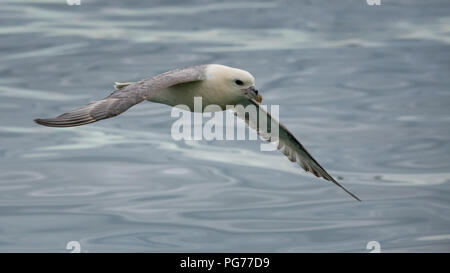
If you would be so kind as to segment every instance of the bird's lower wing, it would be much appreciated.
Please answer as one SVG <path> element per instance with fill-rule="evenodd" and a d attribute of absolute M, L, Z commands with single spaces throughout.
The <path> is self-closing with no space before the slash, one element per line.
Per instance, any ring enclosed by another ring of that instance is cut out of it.
<path fill-rule="evenodd" d="M 205 66 L 195 66 L 186 68 L 174 70 L 137 82 L 122 83 L 120 86 L 115 86 L 117 90 L 104 99 L 92 102 L 86 105 L 63 114 L 55 118 L 43 119 L 35 119 L 34 121 L 39 124 L 52 127 L 70 127 L 83 125 L 116 116 L 122 113 L 131 107 L 145 100 L 147 100 L 157 93 L 171 86 L 196 81 L 203 80 L 205 76 Z"/>
<path fill-rule="evenodd" d="M 290 131 L 281 123 L 275 119 L 254 100 L 250 100 L 248 104 L 256 106 L 258 115 L 256 119 L 249 118 L 244 112 L 240 112 L 239 108 L 235 108 L 236 115 L 245 120 L 245 121 L 249 127 L 256 130 L 261 137 L 264 140 L 276 143 L 278 148 L 284 155 L 288 157 L 290 161 L 295 162 L 306 171 L 312 173 L 318 177 L 322 177 L 326 180 L 330 181 L 335 184 L 357 200 L 361 201 L 358 197 L 346 189 L 331 176 L 327 172 L 309 153 Z M 278 135 L 275 130 L 270 131 L 270 128 L 275 128 L 278 127 Z M 262 123 L 258 122 L 262 118 Z M 264 126 L 263 123 L 267 123 Z"/>
<path fill-rule="evenodd" d="M 120 98 L 108 97 L 102 100 L 95 101 L 54 118 L 44 119 L 35 119 L 35 122 L 42 125 L 53 127 L 70 127 L 83 125 L 95 122 L 104 119 L 108 118 L 113 117 L 123 112 L 132 106 L 142 101 L 143 100 L 137 101 L 132 98 Z"/>

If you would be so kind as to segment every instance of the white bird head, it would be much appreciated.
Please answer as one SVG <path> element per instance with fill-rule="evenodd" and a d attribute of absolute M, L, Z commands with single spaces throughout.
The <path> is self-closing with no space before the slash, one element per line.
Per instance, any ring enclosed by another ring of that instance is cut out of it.
<path fill-rule="evenodd" d="M 239 69 L 217 64 L 212 64 L 208 66 L 206 71 L 208 82 L 217 88 L 221 90 L 225 90 L 231 93 L 238 98 L 242 98 L 253 99 L 260 102 L 262 101 L 262 97 L 259 93 L 258 95 L 258 91 L 255 87 L 255 78 L 248 72 L 244 70 Z"/>

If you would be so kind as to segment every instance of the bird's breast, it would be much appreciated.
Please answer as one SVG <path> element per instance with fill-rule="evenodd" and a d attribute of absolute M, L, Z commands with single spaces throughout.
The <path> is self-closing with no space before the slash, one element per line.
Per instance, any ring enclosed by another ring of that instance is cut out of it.
<path fill-rule="evenodd" d="M 234 105 L 238 99 L 234 94 L 205 85 L 200 82 L 192 82 L 190 83 L 182 84 L 170 87 L 155 94 L 149 101 L 166 104 L 172 106 L 177 106 L 184 105 L 188 106 L 191 111 L 204 111 L 206 106 L 211 105 L 217 105 L 220 107 L 208 107 L 207 111 L 211 111 L 226 110 L 226 105 Z M 198 105 L 200 101 L 194 99 L 201 97 L 201 105 Z M 196 101 L 197 105 L 193 105 Z"/>

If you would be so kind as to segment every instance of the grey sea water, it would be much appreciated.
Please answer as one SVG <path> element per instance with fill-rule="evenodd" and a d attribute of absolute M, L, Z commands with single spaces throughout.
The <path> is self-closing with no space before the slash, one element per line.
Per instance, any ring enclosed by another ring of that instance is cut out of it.
<path fill-rule="evenodd" d="M 368 241 L 379 241 L 382 252 L 450 252 L 450 1 L 381 0 L 382 6 L 368 6 L 365 0 L 317 1 L 105 1 L 81 0 L 81 6 L 68 6 L 65 0 L 0 0 L 0 252 L 65 252 L 68 241 L 79 241 L 82 252 L 211 252 L 367 252 Z M 168 105 L 141 103 L 118 117 L 82 127 L 63 129 L 46 128 L 32 123 L 35 117 L 51 117 L 109 94 L 114 81 L 134 81 L 175 68 L 204 63 L 219 63 L 248 70 L 255 76 L 264 103 L 280 105 L 280 119 L 293 132 L 324 167 L 364 201 L 356 202 L 337 187 L 302 171 L 277 152 L 259 152 L 259 142 L 250 141 L 176 142 L 169 135 L 173 120 Z"/>

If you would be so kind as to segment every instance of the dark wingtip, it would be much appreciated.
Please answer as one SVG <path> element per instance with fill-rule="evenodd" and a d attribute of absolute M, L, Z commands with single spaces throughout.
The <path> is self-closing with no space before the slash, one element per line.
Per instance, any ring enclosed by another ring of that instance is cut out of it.
<path fill-rule="evenodd" d="M 53 118 L 55 119 L 34 119 L 34 122 L 38 124 L 43 126 L 60 128 L 65 127 L 71 127 L 78 126 L 90 123 L 95 121 L 96 120 L 90 121 L 84 121 L 80 122 L 72 121 L 58 120 L 58 118 Z"/>
<path fill-rule="evenodd" d="M 44 125 L 43 122 L 43 120 L 41 119 L 37 118 L 33 120 L 35 123 L 42 125 Z"/>
<path fill-rule="evenodd" d="M 327 176 L 329 177 L 324 177 L 324 179 L 330 181 L 342 189 L 348 194 L 355 199 L 360 202 L 362 202 L 362 200 L 354 194 L 348 190 L 342 185 L 335 180 L 334 178 L 329 175 Z"/>
<path fill-rule="evenodd" d="M 362 200 L 354 194 L 345 188 L 346 187 L 340 186 L 342 189 L 355 199 L 360 202 L 362 202 Z"/>
<path fill-rule="evenodd" d="M 360 202 L 362 202 L 362 200 L 354 194 L 338 183 L 337 182 L 333 179 L 335 183 L 337 183 L 338 186 L 340 187 L 347 193 L 355 199 Z"/>
<path fill-rule="evenodd" d="M 42 119 L 36 118 L 38 119 L 34 119 L 33 121 L 38 124 L 40 125 L 47 126 L 51 127 L 52 124 L 48 123 L 46 119 Z"/>
<path fill-rule="evenodd" d="M 362 202 L 362 200 L 360 198 L 353 194 L 350 195 L 355 198 L 357 201 Z"/>

